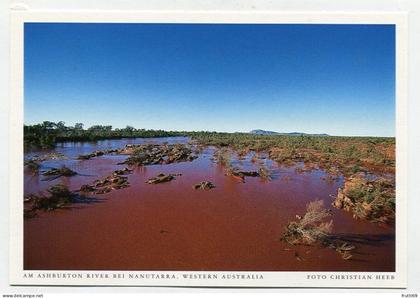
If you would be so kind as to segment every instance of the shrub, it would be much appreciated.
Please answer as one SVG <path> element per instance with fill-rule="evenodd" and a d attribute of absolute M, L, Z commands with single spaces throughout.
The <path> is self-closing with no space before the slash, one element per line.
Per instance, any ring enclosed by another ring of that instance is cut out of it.
<path fill-rule="evenodd" d="M 296 218 L 299 220 L 289 222 L 286 226 L 285 231 L 281 238 L 281 240 L 293 245 L 312 245 L 319 244 L 335 250 L 341 255 L 343 259 L 348 260 L 352 258 L 351 251 L 356 248 L 354 246 L 342 241 L 331 235 L 333 224 L 332 220 L 327 221 L 327 218 L 331 216 L 331 211 L 324 208 L 324 204 L 322 200 L 310 202 L 307 206 L 306 212 L 303 217 L 297 215 Z"/>

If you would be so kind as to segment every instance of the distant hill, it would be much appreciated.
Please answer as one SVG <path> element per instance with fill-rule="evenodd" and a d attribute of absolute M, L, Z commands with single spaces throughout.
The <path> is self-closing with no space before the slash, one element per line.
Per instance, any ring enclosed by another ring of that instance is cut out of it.
<path fill-rule="evenodd" d="M 281 135 L 298 136 L 302 135 L 311 136 L 329 136 L 329 135 L 324 133 L 320 134 L 310 134 L 299 132 L 283 133 L 258 129 L 248 132 L 251 134 L 264 135 Z"/>
<path fill-rule="evenodd" d="M 253 130 L 248 133 L 252 134 L 267 135 L 279 135 L 280 133 L 272 131 L 263 130 L 259 129 L 255 129 L 257 130 Z"/>

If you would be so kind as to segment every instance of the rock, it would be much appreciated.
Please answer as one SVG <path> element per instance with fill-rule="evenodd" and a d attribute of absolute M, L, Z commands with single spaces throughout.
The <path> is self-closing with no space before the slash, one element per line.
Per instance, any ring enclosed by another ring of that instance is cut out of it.
<path fill-rule="evenodd" d="M 166 175 L 162 173 L 160 173 L 160 174 L 153 178 L 148 179 L 146 182 L 146 183 L 151 184 L 156 184 L 166 182 L 168 182 L 176 178 L 175 177 L 175 176 L 179 176 L 182 174 L 170 174 Z"/>
<path fill-rule="evenodd" d="M 209 189 L 215 188 L 215 186 L 212 182 L 208 181 L 202 181 L 204 182 L 200 182 L 200 183 L 193 186 L 194 189 L 211 190 Z"/>
<path fill-rule="evenodd" d="M 106 178 L 95 180 L 93 183 L 93 187 L 98 188 L 103 187 L 110 184 L 110 182 L 107 178 L 106 176 Z"/>
<path fill-rule="evenodd" d="M 124 163 L 126 164 L 139 166 L 157 164 L 169 164 L 177 162 L 191 161 L 198 157 L 194 156 L 190 148 L 183 144 L 166 145 L 150 144 L 144 144 L 142 145 L 138 145 L 134 147 L 125 150 L 131 150 L 130 155 Z"/>
<path fill-rule="evenodd" d="M 125 188 L 130 186 L 129 182 L 127 177 L 118 175 L 115 171 L 114 171 L 112 175 L 99 180 L 94 181 L 93 185 L 87 185 L 86 190 L 88 186 L 89 187 L 93 188 L 95 193 L 98 194 L 102 194 L 110 192 L 111 190 L 115 190 Z"/>
<path fill-rule="evenodd" d="M 83 155 L 79 155 L 77 158 L 77 159 L 82 160 L 86 160 L 91 159 L 91 158 L 105 155 L 106 152 L 110 152 L 109 150 L 105 152 L 106 151 L 101 151 L 97 150 L 99 151 L 95 151 L 89 154 Z"/>
<path fill-rule="evenodd" d="M 107 186 L 100 189 L 98 189 L 94 192 L 97 194 L 103 194 L 111 192 L 112 188 L 109 186 Z"/>
<path fill-rule="evenodd" d="M 230 167 L 229 166 L 226 170 L 225 174 L 226 176 L 230 176 L 237 179 L 241 182 L 244 183 L 245 181 L 245 177 L 244 175 L 240 173 L 236 170 Z"/>
<path fill-rule="evenodd" d="M 92 156 L 89 154 L 85 155 L 80 155 L 76 158 L 79 160 L 87 160 L 91 158 Z"/>
<path fill-rule="evenodd" d="M 38 173 L 40 166 L 40 164 L 33 160 L 27 160 L 23 162 L 25 163 L 24 164 L 27 169 L 34 173 Z"/>
<path fill-rule="evenodd" d="M 115 175 L 124 175 L 132 173 L 132 169 L 131 171 L 130 169 L 126 167 L 120 170 L 116 170 L 112 173 Z"/>
<path fill-rule="evenodd" d="M 48 195 L 44 195 L 40 196 L 36 195 L 30 195 L 31 197 L 30 204 L 31 202 L 31 210 L 41 210 L 48 211 L 63 207 L 76 201 L 77 195 L 69 190 L 66 186 L 61 184 L 57 184 L 49 187 L 47 191 Z"/>
<path fill-rule="evenodd" d="M 260 173 L 256 171 L 247 171 L 235 169 L 231 167 L 228 167 L 226 170 L 226 175 L 235 178 L 244 183 L 245 181 L 245 177 L 259 177 L 260 175 Z"/>
<path fill-rule="evenodd" d="M 96 188 L 90 185 L 84 184 L 86 185 L 82 185 L 80 188 L 80 192 L 92 192 L 96 191 Z"/>
<path fill-rule="evenodd" d="M 59 160 L 66 159 L 66 156 L 60 153 L 54 152 L 55 153 L 50 153 L 40 156 L 36 155 L 31 158 L 30 157 L 30 161 L 38 162 L 42 162 L 48 160 Z"/>
<path fill-rule="evenodd" d="M 37 197 L 37 196 L 33 194 L 29 194 L 29 195 L 24 196 L 24 203 L 33 202 Z"/>
<path fill-rule="evenodd" d="M 255 171 L 238 171 L 237 174 L 241 176 L 257 177 L 259 176 L 259 173 Z"/>
<path fill-rule="evenodd" d="M 129 186 L 128 180 L 127 177 L 119 176 L 115 176 L 110 180 L 111 182 L 111 187 L 114 189 L 119 189 L 124 188 Z"/>
<path fill-rule="evenodd" d="M 109 149 L 105 151 L 104 152 L 108 154 L 118 153 L 120 150 L 121 149 Z"/>
<path fill-rule="evenodd" d="M 355 175 L 347 179 L 344 184 L 344 187 L 339 189 L 336 197 L 332 204 L 335 208 L 342 209 L 353 213 L 353 218 L 364 219 L 374 222 L 393 222 L 395 215 L 395 183 L 391 180 L 380 178 L 369 180 L 363 175 Z"/>
<path fill-rule="evenodd" d="M 75 172 L 68 168 L 64 166 L 63 167 L 56 169 L 58 168 L 53 168 L 47 171 L 43 172 L 43 175 L 46 176 L 64 176 L 68 177 L 72 176 L 77 175 L 77 172 Z"/>

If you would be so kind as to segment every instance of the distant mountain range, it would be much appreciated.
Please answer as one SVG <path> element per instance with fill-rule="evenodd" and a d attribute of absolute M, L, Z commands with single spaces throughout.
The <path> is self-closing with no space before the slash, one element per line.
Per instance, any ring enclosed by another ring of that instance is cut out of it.
<path fill-rule="evenodd" d="M 250 134 L 265 135 L 279 135 L 298 136 L 302 135 L 311 136 L 329 136 L 329 135 L 324 133 L 320 134 L 311 134 L 299 132 L 281 133 L 279 132 L 257 129 L 249 132 Z"/>

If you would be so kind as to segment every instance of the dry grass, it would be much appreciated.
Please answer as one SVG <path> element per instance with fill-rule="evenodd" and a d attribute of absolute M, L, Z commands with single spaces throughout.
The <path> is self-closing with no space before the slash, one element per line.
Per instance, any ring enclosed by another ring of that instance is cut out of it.
<path fill-rule="evenodd" d="M 272 178 L 272 173 L 265 165 L 261 165 L 258 172 L 260 178 L 265 181 L 270 181 Z"/>
<path fill-rule="evenodd" d="M 311 202 L 307 205 L 307 209 L 304 217 L 296 216 L 297 221 L 293 221 L 288 224 L 282 238 L 286 242 L 293 245 L 300 245 L 298 244 L 310 245 L 319 242 L 323 243 L 328 236 L 332 229 L 332 220 L 328 221 L 324 220 L 330 216 L 331 212 L 323 208 L 324 204 L 322 200 Z"/>
<path fill-rule="evenodd" d="M 280 239 L 292 245 L 314 245 L 319 244 L 335 250 L 346 260 L 348 260 L 352 258 L 350 251 L 354 249 L 355 247 L 345 242 L 341 242 L 333 237 L 331 234 L 333 227 L 333 221 L 328 219 L 331 215 L 331 211 L 324 208 L 324 204 L 322 200 L 310 202 L 307 206 L 306 213 L 302 216 L 296 216 L 297 220 L 289 222 L 286 227 L 284 233 Z"/>
<path fill-rule="evenodd" d="M 323 169 L 328 169 L 334 167 L 338 168 L 341 173 L 347 177 L 359 172 L 368 172 L 380 174 L 385 173 L 395 173 L 395 138 L 363 137 L 303 136 L 264 136 L 241 133 L 193 133 L 192 135 L 201 145 L 208 145 L 217 146 L 221 148 L 230 148 L 239 152 L 252 151 L 268 153 L 271 159 L 285 165 L 290 165 L 297 162 L 302 162 L 311 163 Z"/>

